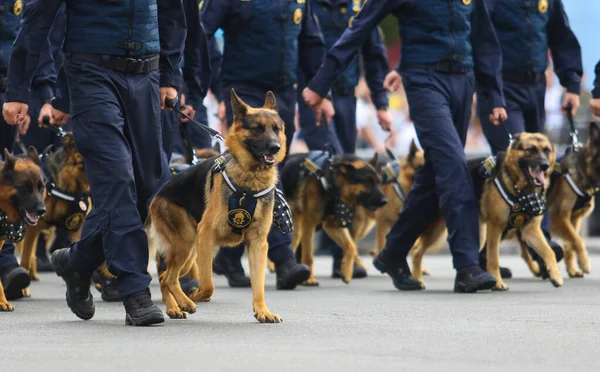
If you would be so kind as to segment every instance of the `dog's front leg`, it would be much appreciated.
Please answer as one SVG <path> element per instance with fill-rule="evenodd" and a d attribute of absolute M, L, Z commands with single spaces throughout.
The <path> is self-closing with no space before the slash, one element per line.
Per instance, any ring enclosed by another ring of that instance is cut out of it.
<path fill-rule="evenodd" d="M 326 221 L 323 224 L 323 229 L 332 240 L 342 248 L 343 252 L 343 256 L 341 264 L 341 276 L 344 283 L 348 284 L 352 279 L 357 250 L 348 228 L 343 227 L 339 227 L 336 222 Z"/>
<path fill-rule="evenodd" d="M 264 239 L 258 239 L 250 242 L 248 246 L 248 251 L 253 300 L 252 300 L 254 315 L 257 320 L 261 323 L 278 323 L 282 321 L 279 316 L 270 312 L 266 304 L 264 297 L 264 291 L 265 275 L 267 258 L 268 244 L 265 237 Z"/>
<path fill-rule="evenodd" d="M 499 245 L 504 227 L 496 223 L 488 222 L 487 227 L 486 241 L 487 243 L 487 271 L 495 277 L 496 283 L 494 290 L 505 291 L 509 289 L 502 280 L 499 267 Z"/>
<path fill-rule="evenodd" d="M 578 264 L 580 268 L 584 273 L 589 274 L 591 270 L 591 265 L 589 257 L 583 240 L 579 234 L 583 218 L 579 217 L 572 216 L 571 220 L 573 228 L 572 249 L 576 252 L 578 260 Z"/>
<path fill-rule="evenodd" d="M 559 271 L 554 252 L 548 244 L 540 228 L 541 217 L 536 217 L 533 221 L 522 230 L 522 235 L 525 242 L 535 250 L 538 255 L 542 258 L 547 268 L 550 279 L 552 283 L 555 287 L 560 287 L 564 283 Z"/>
<path fill-rule="evenodd" d="M 190 297 L 191 300 L 195 302 L 209 302 L 214 291 L 214 287 L 212 269 L 212 253 L 216 245 L 216 244 L 213 238 L 213 232 L 208 224 L 205 224 L 201 222 L 198 227 L 194 250 L 196 251 L 196 264 L 199 283 L 199 288 Z"/>

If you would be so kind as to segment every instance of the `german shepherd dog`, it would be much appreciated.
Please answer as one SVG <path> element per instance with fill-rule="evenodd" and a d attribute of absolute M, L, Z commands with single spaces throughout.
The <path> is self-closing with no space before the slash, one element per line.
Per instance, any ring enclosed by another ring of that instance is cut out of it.
<path fill-rule="evenodd" d="M 5 162 L 0 164 L 0 250 L 6 240 L 20 241 L 24 236 L 27 226 L 35 226 L 46 212 L 46 206 L 44 202 L 46 195 L 46 181 L 42 171 L 39 156 L 34 147 L 29 147 L 25 156 L 17 157 L 12 155 L 5 149 Z M 14 307 L 6 300 L 3 286 L 0 281 L 0 311 L 13 311 Z"/>
<path fill-rule="evenodd" d="M 313 269 L 313 237 L 317 226 L 321 224 L 323 231 L 344 250 L 341 266 L 341 275 L 344 282 L 349 283 L 352 278 L 354 264 L 358 258 L 357 248 L 345 221 L 340 220 L 340 215 L 360 205 L 372 213 L 387 203 L 381 187 L 381 178 L 375 168 L 377 164 L 377 153 L 369 163 L 353 155 L 334 156 L 323 169 L 323 177 L 328 187 L 316 176 L 308 174 L 303 170 L 310 153 L 300 153 L 289 156 L 282 170 L 282 178 L 284 193 L 292 211 L 294 227 L 291 247 L 296 251 L 301 242 L 302 263 L 309 267 L 312 276 L 303 284 L 313 286 L 318 285 Z"/>
<path fill-rule="evenodd" d="M 552 183 L 548 192 L 548 207 L 551 219 L 551 233 L 556 235 L 562 239 L 564 244 L 565 263 L 568 274 L 571 278 L 580 277 L 590 272 L 590 262 L 584 242 L 579 233 L 583 220 L 588 217 L 595 207 L 595 194 L 600 190 L 600 129 L 597 124 L 591 122 L 588 140 L 579 151 L 567 154 L 560 162 L 560 170 L 553 173 Z M 579 269 L 575 266 L 576 257 Z"/>
<path fill-rule="evenodd" d="M 263 108 L 252 108 L 240 99 L 233 89 L 231 101 L 234 120 L 226 138 L 228 150 L 222 157 L 208 159 L 174 176 L 158 193 L 151 203 L 147 227 L 150 250 L 155 249 L 167 261 L 167 270 L 161 274 L 160 285 L 168 316 L 172 318 L 183 318 L 196 310 L 195 302 L 208 302 L 214 291 L 212 276 L 212 255 L 214 248 L 221 246 L 230 247 L 245 241 L 248 247 L 252 286 L 254 316 L 260 323 L 280 323 L 280 317 L 270 312 L 264 300 L 264 285 L 268 246 L 267 237 L 272 225 L 275 197 L 273 192 L 278 179 L 277 164 L 283 161 L 286 153 L 284 124 L 278 113 L 274 94 L 268 91 Z M 181 289 L 178 279 L 194 268 L 194 261 L 197 266 L 197 273 L 190 273 L 191 277 L 199 280 L 200 288 L 188 298 Z"/>
<path fill-rule="evenodd" d="M 70 240 L 74 242 L 79 240 L 84 219 L 89 213 L 91 209 L 91 202 L 90 189 L 85 172 L 82 155 L 78 151 L 75 145 L 73 134 L 69 132 L 62 139 L 63 147 L 47 155 L 45 163 L 48 174 L 53 183 L 51 187 L 55 190 L 61 190 L 56 194 L 65 196 L 60 197 L 51 192 L 47 194 L 45 201 L 46 213 L 37 225 L 27 229 L 21 248 L 21 266 L 28 271 L 32 280 L 39 280 L 36 268 L 36 257 L 35 253 L 40 233 L 45 232 L 56 226 L 63 226 L 69 230 Z M 29 296 L 29 289 L 25 289 L 24 295 Z M 66 199 L 73 199 L 72 201 Z"/>

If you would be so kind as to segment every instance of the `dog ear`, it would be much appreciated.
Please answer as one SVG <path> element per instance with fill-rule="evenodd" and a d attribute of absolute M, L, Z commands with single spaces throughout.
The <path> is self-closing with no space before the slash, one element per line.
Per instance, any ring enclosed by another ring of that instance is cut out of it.
<path fill-rule="evenodd" d="M 343 175 L 347 175 L 350 171 L 355 169 L 351 163 L 343 162 L 338 162 L 333 164 L 332 163 L 332 167 L 339 173 Z"/>
<path fill-rule="evenodd" d="M 264 105 L 263 108 L 277 111 L 278 110 L 275 96 L 272 91 L 268 91 L 266 95 L 266 100 Z"/>
<path fill-rule="evenodd" d="M 231 103 L 234 120 L 240 119 L 244 116 L 245 116 L 248 110 L 248 107 L 245 102 L 242 101 L 240 97 L 236 94 L 235 90 L 232 87 L 231 94 Z"/>
<path fill-rule="evenodd" d="M 33 162 L 37 165 L 41 167 L 41 163 L 40 160 L 39 155 L 35 147 L 31 146 L 29 146 L 27 150 L 27 157 Z"/>
<path fill-rule="evenodd" d="M 512 134 L 513 143 L 512 141 L 512 146 L 516 148 L 517 145 L 519 145 L 521 134 L 522 133 L 517 133 L 513 135 Z"/>
<path fill-rule="evenodd" d="M 74 151 L 75 153 L 75 144 L 74 137 L 72 132 L 67 132 L 66 135 L 62 137 L 61 141 L 63 145 L 64 152 L 68 155 L 71 155 Z"/>
<path fill-rule="evenodd" d="M 591 121 L 590 125 L 589 134 L 589 138 L 591 142 L 595 145 L 600 145 L 600 129 L 596 123 Z"/>
<path fill-rule="evenodd" d="M 221 153 L 221 149 L 220 142 L 217 141 L 213 147 L 213 151 L 214 150 L 219 153 Z"/>
<path fill-rule="evenodd" d="M 4 152 L 4 160 L 5 158 L 4 165 L 2 171 L 3 176 L 14 170 L 16 159 L 5 147 Z"/>
<path fill-rule="evenodd" d="M 379 153 L 375 152 L 373 157 L 369 162 L 370 165 L 374 167 L 372 168 L 377 168 L 378 162 L 378 154 Z"/>
<path fill-rule="evenodd" d="M 409 159 L 415 158 L 414 157 L 419 150 L 416 144 L 414 138 L 411 142 L 411 143 L 409 151 Z"/>

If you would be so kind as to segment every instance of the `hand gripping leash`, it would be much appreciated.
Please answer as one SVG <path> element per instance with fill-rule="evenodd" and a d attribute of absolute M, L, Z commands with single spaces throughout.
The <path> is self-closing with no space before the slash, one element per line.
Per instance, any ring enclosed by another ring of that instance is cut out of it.
<path fill-rule="evenodd" d="M 165 105 L 169 108 L 185 117 L 205 131 L 213 138 L 224 142 L 225 140 L 219 131 L 210 128 L 207 124 L 203 124 L 197 121 L 177 108 L 176 105 L 178 101 L 178 97 L 171 99 L 165 99 Z"/>
<path fill-rule="evenodd" d="M 572 106 L 573 105 L 569 104 L 565 107 L 566 111 L 567 121 L 569 122 L 570 128 L 570 134 L 572 145 L 573 151 L 578 151 L 582 146 L 580 142 L 579 141 L 578 135 L 578 131 L 575 127 L 574 123 L 574 119 L 571 110 L 572 110 Z"/>
<path fill-rule="evenodd" d="M 42 117 L 42 124 L 49 129 L 56 133 L 59 137 L 64 137 L 66 134 L 62 128 L 56 125 L 50 123 L 50 117 L 46 115 Z"/>

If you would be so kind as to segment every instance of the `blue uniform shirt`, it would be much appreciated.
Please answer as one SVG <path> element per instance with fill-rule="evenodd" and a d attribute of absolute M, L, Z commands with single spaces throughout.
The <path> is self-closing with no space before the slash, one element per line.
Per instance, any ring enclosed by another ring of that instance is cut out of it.
<path fill-rule="evenodd" d="M 318 24 L 311 10 L 310 3 L 305 0 L 205 0 L 201 16 L 209 41 L 219 27 L 223 29 L 225 42 L 220 74 L 221 81 L 228 83 L 244 83 L 273 88 L 289 86 L 297 82 L 297 70 L 299 66 L 307 78 L 314 76 L 324 56 L 324 44 Z"/>
<path fill-rule="evenodd" d="M 27 102 L 29 98 L 29 87 L 40 58 L 40 53 L 47 38 L 54 20 L 63 0 L 29 0 L 23 14 L 22 24 L 13 46 L 8 72 L 6 102 Z M 181 0 L 146 0 L 147 5 L 139 4 L 134 8 L 127 7 L 129 16 L 133 18 L 135 26 L 144 22 L 142 15 L 156 11 L 160 44 L 160 86 L 179 88 L 181 84 L 181 76 L 180 65 L 186 33 L 185 16 Z M 103 40 L 103 44 L 121 41 L 107 38 L 115 32 L 127 31 L 130 27 L 128 22 L 111 24 L 103 23 L 107 18 L 99 14 L 111 7 L 105 4 L 94 3 L 96 12 L 77 12 L 84 7 L 91 11 L 92 4 L 89 0 L 83 1 L 79 0 L 66 2 L 67 24 L 65 43 L 66 51 L 97 54 L 104 50 L 95 42 L 78 38 L 72 28 L 80 28 L 79 22 L 88 17 L 89 23 L 87 32 Z M 152 33 L 145 34 L 140 25 L 132 32 L 143 39 Z M 143 45 L 141 52 L 153 49 L 152 42 Z M 72 23 L 74 15 L 78 22 Z M 104 49 L 110 49 L 107 45 Z"/>
<path fill-rule="evenodd" d="M 0 0 L 0 7 L 2 7 L 2 11 L 0 13 L 0 49 L 1 47 L 0 56 L 0 71 L 3 77 L 6 77 L 6 71 L 10 58 L 12 46 L 15 40 L 19 28 L 19 24 L 25 4 L 22 0 Z"/>
<path fill-rule="evenodd" d="M 416 65 L 433 65 L 438 62 L 446 61 L 463 68 L 474 67 L 481 93 L 488 95 L 495 107 L 505 106 L 502 92 L 501 69 L 501 54 L 497 39 L 484 0 L 370 0 L 365 3 L 362 9 L 336 44 L 327 54 L 323 65 L 316 76 L 308 85 L 310 89 L 324 97 L 336 79 L 355 57 L 358 50 L 368 37 L 373 29 L 389 14 L 393 14 L 399 21 L 402 40 L 402 54 L 401 69 Z"/>
<path fill-rule="evenodd" d="M 309 0 L 322 32 L 327 50 L 331 49 L 344 32 L 350 25 L 360 10 L 364 0 Z M 387 93 L 383 87 L 384 80 L 389 68 L 387 60 L 387 51 L 378 28 L 372 30 L 369 38 L 361 47 L 367 83 L 371 91 L 373 103 L 378 109 L 387 107 L 388 101 Z M 346 69 L 334 84 L 346 89 L 355 87 L 358 83 L 360 74 L 358 58 L 354 58 Z"/>
<path fill-rule="evenodd" d="M 570 27 L 561 0 L 488 0 L 489 12 L 500 43 L 503 59 L 503 69 L 508 71 L 531 72 L 544 72 L 547 67 L 547 51 L 551 51 L 555 71 L 562 85 L 571 93 L 579 94 L 581 87 L 581 78 L 583 73 L 581 49 L 577 39 Z"/>
<path fill-rule="evenodd" d="M 595 73 L 594 88 L 592 91 L 593 98 L 597 99 L 600 98 L 600 61 L 599 61 L 595 68 Z"/>

